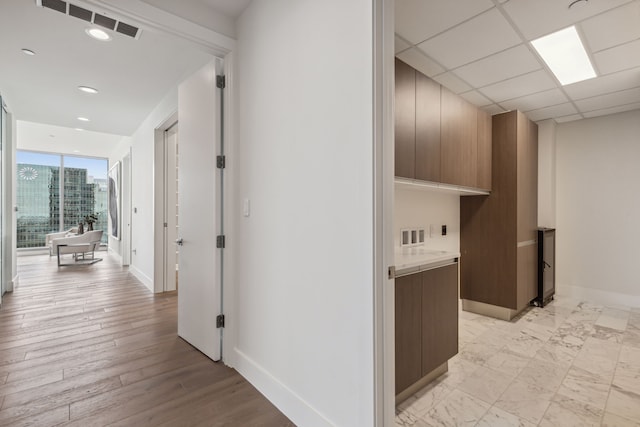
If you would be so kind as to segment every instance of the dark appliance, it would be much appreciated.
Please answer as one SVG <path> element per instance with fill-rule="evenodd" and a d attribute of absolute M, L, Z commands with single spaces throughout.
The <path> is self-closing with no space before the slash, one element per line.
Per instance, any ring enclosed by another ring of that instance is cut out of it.
<path fill-rule="evenodd" d="M 534 302 L 535 306 L 543 307 L 552 300 L 555 292 L 555 229 L 549 228 L 538 228 L 538 294 Z"/>

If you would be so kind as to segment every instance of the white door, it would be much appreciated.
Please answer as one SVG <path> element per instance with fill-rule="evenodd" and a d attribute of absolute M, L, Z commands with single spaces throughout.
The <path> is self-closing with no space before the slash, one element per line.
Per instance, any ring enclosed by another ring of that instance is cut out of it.
<path fill-rule="evenodd" d="M 216 237 L 222 228 L 221 219 L 221 170 L 216 168 L 216 158 L 221 148 L 221 92 L 216 87 L 216 75 L 222 74 L 222 60 L 216 60 L 195 73 L 179 86 L 178 114 L 180 138 L 180 166 L 178 170 L 178 204 L 180 208 L 179 240 L 183 241 L 179 249 L 179 262 L 180 282 L 178 288 L 178 335 L 216 362 L 221 356 L 221 329 L 216 328 L 216 318 L 221 310 L 221 249 L 216 249 Z"/>

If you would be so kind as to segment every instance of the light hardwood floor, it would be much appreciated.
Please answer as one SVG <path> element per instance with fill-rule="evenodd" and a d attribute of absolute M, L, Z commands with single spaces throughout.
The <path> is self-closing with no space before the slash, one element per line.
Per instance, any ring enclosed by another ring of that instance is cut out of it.
<path fill-rule="evenodd" d="M 44 255 L 18 257 L 20 285 L 14 292 L 5 294 L 0 311 L 0 425 L 68 426 L 294 426 L 291 422 L 234 370 L 213 362 L 177 336 L 177 293 L 153 295 L 125 269 L 101 251 L 104 260 L 92 266 L 57 267 L 55 258 Z"/>

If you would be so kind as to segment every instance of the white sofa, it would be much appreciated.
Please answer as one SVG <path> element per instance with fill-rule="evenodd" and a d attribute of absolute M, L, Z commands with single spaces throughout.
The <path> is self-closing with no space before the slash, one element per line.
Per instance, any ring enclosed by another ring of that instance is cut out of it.
<path fill-rule="evenodd" d="M 58 266 L 73 265 L 81 263 L 84 264 L 91 264 L 103 260 L 100 258 L 95 258 L 94 252 L 99 249 L 103 233 L 103 230 L 86 231 L 83 235 L 75 235 L 68 237 L 64 237 L 56 238 L 51 241 L 51 251 L 57 255 L 58 262 Z M 74 263 L 61 263 L 61 255 L 73 254 L 74 258 Z"/>

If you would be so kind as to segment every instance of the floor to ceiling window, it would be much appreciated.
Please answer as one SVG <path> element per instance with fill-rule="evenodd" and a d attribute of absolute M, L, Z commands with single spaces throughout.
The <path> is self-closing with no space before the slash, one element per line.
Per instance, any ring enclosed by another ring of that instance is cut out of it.
<path fill-rule="evenodd" d="M 25 151 L 18 150 L 16 154 L 17 170 L 16 198 L 17 206 L 17 248 L 36 248 L 45 246 L 45 234 L 70 229 L 82 222 L 86 228 L 89 215 L 95 215 L 98 219 L 93 225 L 93 229 L 105 231 L 103 239 L 106 243 L 107 229 L 107 180 L 108 160 L 104 159 Z"/>

